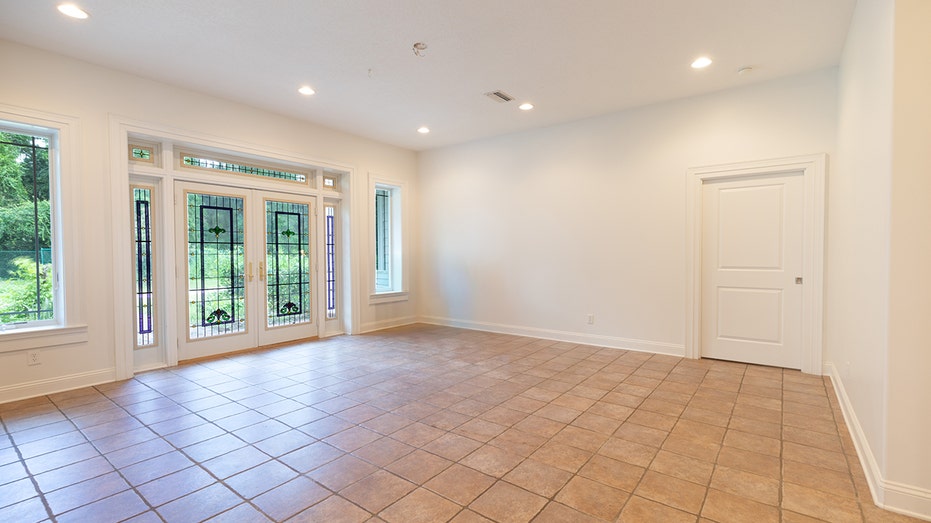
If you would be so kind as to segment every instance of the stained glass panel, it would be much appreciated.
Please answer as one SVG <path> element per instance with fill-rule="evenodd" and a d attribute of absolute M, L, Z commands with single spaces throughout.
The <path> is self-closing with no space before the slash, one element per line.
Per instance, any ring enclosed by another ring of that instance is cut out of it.
<path fill-rule="evenodd" d="M 266 263 L 267 303 L 267 326 L 272 327 L 310 322 L 311 318 L 310 293 L 309 218 L 309 206 L 305 204 L 271 201 L 266 201 Z"/>
<path fill-rule="evenodd" d="M 243 207 L 243 199 L 238 197 L 189 193 L 187 197 L 188 245 L 188 284 L 190 339 L 197 339 L 246 331 Z"/>
<path fill-rule="evenodd" d="M 155 316 L 154 289 L 152 215 L 152 198 L 151 189 L 133 187 L 135 267 L 136 295 L 135 305 L 136 309 L 136 347 L 142 347 L 149 346 L 155 344 Z"/>
<path fill-rule="evenodd" d="M 335 229 L 336 213 L 336 207 L 328 204 L 325 208 L 325 231 L 326 265 L 325 269 L 326 281 L 326 318 L 331 319 L 336 318 L 336 233 Z"/>

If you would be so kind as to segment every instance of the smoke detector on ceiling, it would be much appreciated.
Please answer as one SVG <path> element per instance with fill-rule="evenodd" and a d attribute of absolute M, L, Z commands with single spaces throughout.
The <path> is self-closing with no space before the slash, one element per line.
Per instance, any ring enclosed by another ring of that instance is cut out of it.
<path fill-rule="evenodd" d="M 495 101 L 500 103 L 504 103 L 512 101 L 513 97 L 506 93 L 497 89 L 496 91 L 488 92 L 484 93 L 485 96 Z"/>

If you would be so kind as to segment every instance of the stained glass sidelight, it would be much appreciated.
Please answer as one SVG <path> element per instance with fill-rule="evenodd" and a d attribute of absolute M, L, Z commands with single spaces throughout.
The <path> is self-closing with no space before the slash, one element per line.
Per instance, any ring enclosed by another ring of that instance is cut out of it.
<path fill-rule="evenodd" d="M 155 318 L 153 256 L 152 212 L 152 191 L 148 188 L 133 187 L 134 216 L 135 277 L 136 287 L 135 291 L 136 299 L 136 347 L 142 347 L 149 346 L 155 344 Z"/>
<path fill-rule="evenodd" d="M 309 322 L 311 318 L 310 293 L 309 221 L 309 206 L 304 204 L 274 201 L 266 201 L 266 264 L 267 304 L 267 326 L 274 327 Z"/>
<path fill-rule="evenodd" d="M 187 193 L 188 247 L 188 284 L 190 339 L 197 339 L 246 331 L 243 208 L 243 198 L 228 196 Z"/>
<path fill-rule="evenodd" d="M 326 264 L 325 268 L 326 282 L 326 315 L 327 319 L 336 319 L 336 233 L 335 229 L 336 209 L 334 205 L 325 205 L 325 232 Z"/>

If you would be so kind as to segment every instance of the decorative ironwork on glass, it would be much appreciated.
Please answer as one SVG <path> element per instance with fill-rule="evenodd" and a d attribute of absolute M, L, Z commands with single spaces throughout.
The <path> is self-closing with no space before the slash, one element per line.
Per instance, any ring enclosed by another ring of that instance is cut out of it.
<path fill-rule="evenodd" d="M 190 339 L 196 339 L 246 331 L 245 303 L 243 199 L 237 197 L 191 193 L 187 193 L 188 253 L 188 283 Z"/>
<path fill-rule="evenodd" d="M 284 180 L 305 183 L 307 179 L 306 174 L 279 170 L 262 167 L 207 158 L 186 154 L 181 154 L 181 161 L 184 166 L 223 171 Z"/>
<path fill-rule="evenodd" d="M 133 191 L 134 209 L 135 213 L 134 222 L 136 302 L 136 347 L 143 347 L 155 344 L 155 334 L 154 330 L 155 320 L 153 253 L 152 214 L 151 204 L 152 200 L 151 189 L 135 187 Z"/>
<path fill-rule="evenodd" d="M 47 137 L 0 131 L 0 325 L 5 326 L 50 320 L 54 319 L 55 274 L 52 247 L 52 205 L 50 196 L 49 141 Z"/>
<path fill-rule="evenodd" d="M 337 317 L 336 304 L 336 234 L 335 230 L 336 212 L 335 206 L 327 205 L 325 208 L 325 251 L 326 264 L 325 268 L 326 286 L 326 315 L 327 319 L 333 319 Z"/>
<path fill-rule="evenodd" d="M 309 233 L 309 205 L 305 204 L 274 201 L 266 201 L 266 240 L 267 326 L 273 327 L 311 322 L 310 280 Z"/>

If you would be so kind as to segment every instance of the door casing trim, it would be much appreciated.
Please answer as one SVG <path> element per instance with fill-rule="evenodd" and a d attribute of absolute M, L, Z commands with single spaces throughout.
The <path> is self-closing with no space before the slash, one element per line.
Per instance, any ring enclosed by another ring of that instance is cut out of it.
<path fill-rule="evenodd" d="M 801 371 L 805 373 L 822 375 L 824 226 L 825 200 L 825 185 L 827 154 L 821 153 L 811 155 L 692 168 L 688 169 L 686 181 L 687 187 L 686 215 L 687 219 L 686 242 L 686 280 L 685 357 L 694 359 L 701 358 L 701 296 L 702 184 L 707 181 L 778 174 L 802 173 L 804 189 L 803 244 L 803 274 Z"/>

